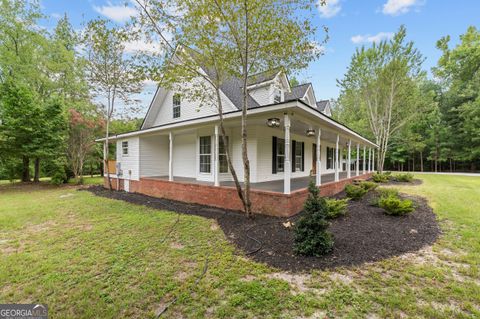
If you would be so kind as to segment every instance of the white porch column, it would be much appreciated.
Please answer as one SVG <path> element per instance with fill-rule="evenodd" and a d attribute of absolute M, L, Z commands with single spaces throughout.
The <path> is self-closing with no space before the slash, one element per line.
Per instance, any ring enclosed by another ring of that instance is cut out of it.
<path fill-rule="evenodd" d="M 213 169 L 214 175 L 214 186 L 220 186 L 219 181 L 219 126 L 215 124 L 215 129 L 214 148 L 214 165 Z"/>
<path fill-rule="evenodd" d="M 290 144 L 290 119 L 287 113 L 286 115 L 285 113 L 284 118 L 285 148 L 284 171 L 284 194 L 290 194 L 291 190 L 291 170 L 292 170 L 291 166 L 290 151 L 291 151 Z"/>
<path fill-rule="evenodd" d="M 356 176 L 359 176 L 359 161 L 360 145 L 358 142 L 357 144 L 356 161 Z"/>
<path fill-rule="evenodd" d="M 335 176 L 335 181 L 339 181 L 339 135 L 337 134 L 336 146 L 335 155 L 335 171 L 334 178 Z"/>
<path fill-rule="evenodd" d="M 372 171 L 375 171 L 375 150 L 373 147 L 372 152 Z"/>
<path fill-rule="evenodd" d="M 321 129 L 319 128 L 317 129 L 316 144 L 316 186 L 320 186 L 321 184 L 321 157 L 320 159 L 321 153 Z"/>
<path fill-rule="evenodd" d="M 368 172 L 370 173 L 372 170 L 372 149 L 370 146 L 368 149 Z"/>
<path fill-rule="evenodd" d="M 364 144 L 363 149 L 363 174 L 366 174 L 366 147 Z"/>
<path fill-rule="evenodd" d="M 349 140 L 348 143 L 348 150 L 347 167 L 347 178 L 351 178 L 351 140 Z"/>
<path fill-rule="evenodd" d="M 169 181 L 173 181 L 173 133 L 171 132 L 169 132 Z"/>

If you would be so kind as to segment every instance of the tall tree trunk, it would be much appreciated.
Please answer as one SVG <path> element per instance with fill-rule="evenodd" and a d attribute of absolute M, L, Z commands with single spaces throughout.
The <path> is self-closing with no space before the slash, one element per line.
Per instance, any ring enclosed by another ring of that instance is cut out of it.
<path fill-rule="evenodd" d="M 22 158 L 23 163 L 22 176 L 22 182 L 30 182 L 30 162 L 28 157 L 24 155 Z"/>
<path fill-rule="evenodd" d="M 39 180 L 40 176 L 40 158 L 36 157 L 34 163 L 34 182 L 37 183 L 41 180 Z"/>
<path fill-rule="evenodd" d="M 220 90 L 217 86 L 216 90 L 216 94 L 219 112 L 220 122 L 220 127 L 221 135 L 226 153 L 227 161 L 229 168 L 230 172 L 232 176 L 236 187 L 237 193 L 243 205 L 245 211 L 247 211 L 247 203 L 244 196 L 242 188 L 240 183 L 235 169 L 231 160 L 231 156 L 229 147 L 229 143 L 225 129 L 224 124 L 223 110 L 223 106 L 221 98 Z"/>
<path fill-rule="evenodd" d="M 423 157 L 423 151 L 420 152 L 420 156 L 421 172 L 425 171 L 424 170 L 424 166 Z"/>
<path fill-rule="evenodd" d="M 248 156 L 247 137 L 247 121 L 248 99 L 248 91 L 247 87 L 248 83 L 248 79 L 249 53 L 249 15 L 248 10 L 247 3 L 248 2 L 244 1 L 245 19 L 245 36 L 244 59 L 242 68 L 243 76 L 243 101 L 241 130 L 242 144 L 242 156 L 244 168 L 244 184 L 245 212 L 248 217 L 253 217 L 251 212 L 250 189 L 250 165 Z"/>
<path fill-rule="evenodd" d="M 412 171 L 415 172 L 415 152 L 413 152 L 412 155 Z"/>

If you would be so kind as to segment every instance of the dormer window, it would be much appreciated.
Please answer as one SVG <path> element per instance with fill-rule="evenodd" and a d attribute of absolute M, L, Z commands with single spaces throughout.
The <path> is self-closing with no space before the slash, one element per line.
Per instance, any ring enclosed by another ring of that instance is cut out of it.
<path fill-rule="evenodd" d="M 173 97 L 173 118 L 179 118 L 181 113 L 181 98 L 180 94 L 174 94 Z"/>
<path fill-rule="evenodd" d="M 275 104 L 280 103 L 282 98 L 282 94 L 280 89 L 276 88 L 274 88 L 273 100 Z"/>

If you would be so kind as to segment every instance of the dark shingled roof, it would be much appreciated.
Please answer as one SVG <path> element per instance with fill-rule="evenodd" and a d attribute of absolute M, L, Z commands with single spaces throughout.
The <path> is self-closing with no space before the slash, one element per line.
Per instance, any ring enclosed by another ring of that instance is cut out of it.
<path fill-rule="evenodd" d="M 282 69 L 281 67 L 277 67 L 270 70 L 265 71 L 248 77 L 247 82 L 248 86 L 268 81 L 273 80 L 275 77 Z"/>
<path fill-rule="evenodd" d="M 291 92 L 289 93 L 285 93 L 285 100 L 290 100 L 303 98 L 308 88 L 311 84 L 312 83 L 304 83 L 306 84 L 301 84 L 294 87 L 291 87 Z"/>
<path fill-rule="evenodd" d="M 327 105 L 328 105 L 329 101 L 330 100 L 320 100 L 322 101 L 317 101 L 316 104 L 319 111 L 324 112 Z"/>

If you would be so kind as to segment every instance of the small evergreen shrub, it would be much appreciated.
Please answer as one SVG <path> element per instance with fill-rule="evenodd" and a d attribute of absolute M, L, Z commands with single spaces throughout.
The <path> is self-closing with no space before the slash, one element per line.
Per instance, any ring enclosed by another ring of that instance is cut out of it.
<path fill-rule="evenodd" d="M 378 206 L 384 209 L 388 215 L 401 216 L 406 215 L 414 211 L 413 201 L 409 200 L 403 200 L 396 196 L 392 196 L 382 197 L 378 200 Z"/>
<path fill-rule="evenodd" d="M 345 187 L 346 196 L 354 200 L 357 200 L 363 197 L 363 196 L 369 191 L 363 187 L 359 185 L 356 185 L 350 184 Z"/>
<path fill-rule="evenodd" d="M 376 190 L 377 196 L 372 199 L 371 205 L 375 206 L 379 206 L 379 202 L 380 198 L 392 196 L 394 197 L 398 197 L 399 196 L 399 192 L 397 189 L 393 188 L 377 188 Z"/>
<path fill-rule="evenodd" d="M 363 181 L 358 184 L 358 185 L 368 191 L 371 190 L 376 189 L 378 186 L 378 184 L 374 182 L 367 181 Z"/>
<path fill-rule="evenodd" d="M 67 178 L 65 170 L 63 166 L 59 166 L 55 171 L 52 176 L 50 183 L 58 186 L 66 182 Z"/>
<path fill-rule="evenodd" d="M 412 182 L 414 177 L 415 176 L 411 173 L 400 173 L 402 174 L 398 174 L 394 175 L 394 179 L 399 182 Z"/>
<path fill-rule="evenodd" d="M 327 212 L 327 205 L 325 199 L 319 196 L 319 190 L 312 181 L 308 186 L 309 194 L 304 206 L 304 214 L 296 223 L 294 229 L 295 233 L 294 238 L 294 250 L 296 254 L 308 256 L 320 256 L 330 252 L 333 247 L 333 235 L 327 231 L 329 224 L 326 220 Z"/>
<path fill-rule="evenodd" d="M 387 183 L 390 179 L 391 175 L 390 172 L 385 172 L 383 173 L 377 172 L 372 175 L 372 180 L 377 183 Z"/>
<path fill-rule="evenodd" d="M 348 199 L 326 199 L 327 213 L 327 214 L 326 218 L 331 219 L 337 218 L 337 217 L 346 215 L 348 202 Z"/>

